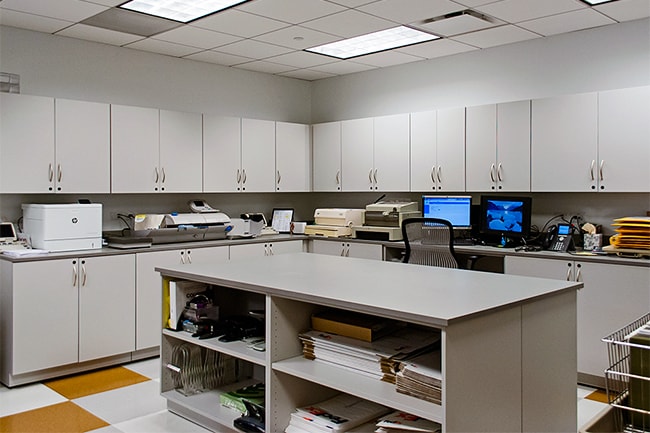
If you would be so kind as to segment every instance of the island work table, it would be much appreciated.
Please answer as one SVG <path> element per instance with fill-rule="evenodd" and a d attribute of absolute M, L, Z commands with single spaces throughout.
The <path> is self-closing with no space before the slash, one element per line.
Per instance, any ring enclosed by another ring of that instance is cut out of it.
<path fill-rule="evenodd" d="M 438 422 L 444 432 L 574 432 L 577 426 L 576 371 L 576 290 L 582 287 L 582 283 L 315 254 L 295 253 L 212 264 L 198 264 L 155 268 L 162 275 L 164 291 L 170 280 L 184 280 L 204 283 L 212 287 L 221 316 L 245 313 L 252 309 L 264 309 L 266 352 L 253 351 L 243 342 L 220 343 L 217 338 L 200 340 L 186 332 L 163 329 L 161 349 L 161 389 L 169 409 L 214 431 L 230 428 L 238 413 L 219 404 L 219 394 L 255 380 L 265 382 L 266 432 L 282 432 L 288 426 L 291 412 L 298 406 L 315 403 L 341 391 Z M 436 404 L 397 392 L 394 385 L 333 365 L 304 358 L 298 334 L 309 328 L 311 314 L 324 306 L 401 320 L 440 333 L 440 355 L 442 379 L 442 404 Z M 167 367 L 175 347 L 185 344 L 236 358 L 250 367 L 249 381 L 188 396 L 176 391 L 171 371 Z"/>

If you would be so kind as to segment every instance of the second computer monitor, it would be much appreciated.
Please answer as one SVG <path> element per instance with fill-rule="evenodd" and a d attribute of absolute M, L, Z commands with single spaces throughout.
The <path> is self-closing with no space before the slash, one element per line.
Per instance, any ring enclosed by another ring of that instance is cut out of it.
<path fill-rule="evenodd" d="M 454 228 L 463 229 L 467 229 L 471 228 L 470 213 L 471 215 L 471 196 L 448 196 L 422 195 L 422 207 L 423 217 L 429 217 L 442 219 L 450 221 Z"/>

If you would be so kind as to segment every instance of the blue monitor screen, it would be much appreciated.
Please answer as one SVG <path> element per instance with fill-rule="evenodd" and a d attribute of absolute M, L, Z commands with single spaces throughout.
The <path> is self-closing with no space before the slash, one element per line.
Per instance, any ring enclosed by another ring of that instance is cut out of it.
<path fill-rule="evenodd" d="M 426 195 L 422 197 L 423 217 L 437 218 L 447 220 L 456 228 L 467 228 L 471 227 L 470 219 L 471 209 L 471 196 L 430 196 Z"/>
<path fill-rule="evenodd" d="M 531 199 L 526 197 L 489 197 L 483 196 L 481 202 L 481 232 L 486 233 L 501 234 L 510 236 L 521 237 L 527 236 L 530 232 L 531 204 Z"/>

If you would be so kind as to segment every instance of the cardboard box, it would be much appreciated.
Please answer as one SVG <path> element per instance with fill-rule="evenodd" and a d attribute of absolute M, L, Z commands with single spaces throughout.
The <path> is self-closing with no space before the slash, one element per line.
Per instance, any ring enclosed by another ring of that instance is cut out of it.
<path fill-rule="evenodd" d="M 314 313 L 311 318 L 311 323 L 314 330 L 336 334 L 369 342 L 371 342 L 394 331 L 400 327 L 401 322 L 399 322 L 379 317 L 346 311 L 332 310 L 325 310 L 325 311 Z"/>

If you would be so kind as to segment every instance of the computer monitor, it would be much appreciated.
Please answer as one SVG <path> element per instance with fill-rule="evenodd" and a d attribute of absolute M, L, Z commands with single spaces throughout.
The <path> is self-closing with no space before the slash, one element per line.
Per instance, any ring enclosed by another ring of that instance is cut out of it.
<path fill-rule="evenodd" d="M 471 215 L 471 196 L 446 196 L 422 195 L 422 202 L 423 217 L 429 217 L 442 219 L 450 221 L 453 227 L 457 229 L 467 229 L 471 228 L 470 213 Z"/>
<path fill-rule="evenodd" d="M 502 245 L 511 244 L 516 240 L 520 240 L 526 237 L 530 234 L 531 224 L 531 215 L 532 201 L 530 197 L 488 196 L 485 195 L 481 197 L 480 217 L 480 232 L 487 237 L 493 239 L 498 239 L 494 242 Z"/>

